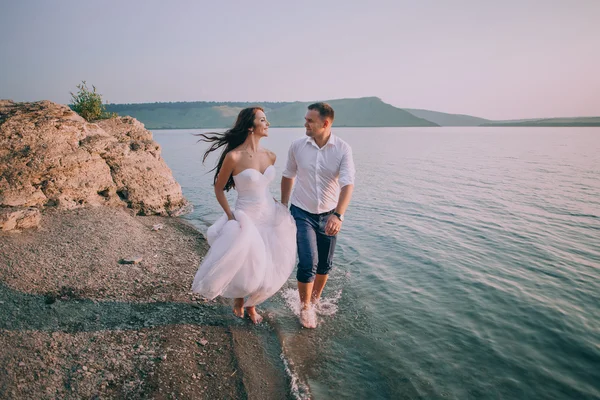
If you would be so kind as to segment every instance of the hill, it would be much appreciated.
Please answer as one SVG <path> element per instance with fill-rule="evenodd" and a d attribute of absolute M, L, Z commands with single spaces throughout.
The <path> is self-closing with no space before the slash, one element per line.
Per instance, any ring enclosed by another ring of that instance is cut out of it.
<path fill-rule="evenodd" d="M 303 126 L 306 109 L 312 102 L 173 102 L 126 104 L 107 104 L 107 110 L 123 116 L 131 116 L 144 123 L 147 129 L 165 129 L 226 128 L 232 126 L 239 111 L 243 108 L 256 105 L 263 107 L 273 127 L 299 127 Z M 336 112 L 335 126 L 342 127 L 420 127 L 443 126 L 528 126 L 532 127 L 539 126 L 555 127 L 570 126 L 574 127 L 593 126 L 600 126 L 600 117 L 560 118 L 508 120 L 490 120 L 468 115 L 447 113 L 422 109 L 398 108 L 384 102 L 376 97 L 364 97 L 362 98 L 328 100 Z"/>
<path fill-rule="evenodd" d="M 492 121 L 482 124 L 482 126 L 513 127 L 591 127 L 596 127 L 600 126 L 600 117 L 578 117 L 574 118 L 557 118 L 535 119 L 508 121 Z"/>
<path fill-rule="evenodd" d="M 175 102 L 169 103 L 111 104 L 107 104 L 107 110 L 123 116 L 127 115 L 135 118 L 144 123 L 147 129 L 214 128 L 224 128 L 232 126 L 238 113 L 242 108 L 257 105 L 263 106 L 273 127 L 298 127 L 303 126 L 306 108 L 311 102 Z M 398 127 L 439 126 L 437 124 L 385 103 L 375 96 L 366 98 L 329 100 L 336 113 L 335 126 L 342 127 Z"/>
<path fill-rule="evenodd" d="M 435 123 L 441 126 L 478 126 L 486 123 L 493 122 L 493 121 L 482 118 L 460 114 L 452 114 L 434 111 L 419 109 L 403 109 L 416 116 Z"/>

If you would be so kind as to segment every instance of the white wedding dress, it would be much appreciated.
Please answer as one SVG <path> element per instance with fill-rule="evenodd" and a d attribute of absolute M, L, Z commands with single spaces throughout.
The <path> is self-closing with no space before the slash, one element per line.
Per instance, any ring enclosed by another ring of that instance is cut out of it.
<path fill-rule="evenodd" d="M 254 169 L 246 169 L 233 177 L 238 197 L 233 213 L 236 220 L 228 220 L 224 213 L 208 230 L 207 237 L 210 248 L 196 273 L 192 287 L 192 291 L 210 299 L 220 296 L 230 298 L 245 298 L 245 306 L 254 306 L 266 300 L 278 291 L 290 276 L 295 266 L 296 258 L 296 228 L 294 220 L 287 208 L 272 198 L 268 185 L 276 177 L 275 169 L 272 164 L 263 173 Z"/>

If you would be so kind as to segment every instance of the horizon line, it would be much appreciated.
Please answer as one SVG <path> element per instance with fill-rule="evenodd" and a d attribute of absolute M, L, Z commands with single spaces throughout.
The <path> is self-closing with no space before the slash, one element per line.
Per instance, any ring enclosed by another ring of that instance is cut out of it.
<path fill-rule="evenodd" d="M 300 100 L 288 101 L 274 101 L 270 100 L 256 101 L 226 100 L 228 101 L 204 100 L 188 100 L 166 101 L 119 103 L 106 102 L 104 104 L 108 106 L 113 105 L 133 105 L 150 104 L 173 103 L 253 103 L 257 105 L 261 103 L 306 103 L 323 102 L 343 100 L 377 99 L 383 103 L 401 110 L 407 110 L 426 111 L 458 116 L 463 116 L 481 119 L 492 122 L 514 122 L 535 121 L 551 119 L 570 118 L 600 118 L 600 115 L 581 115 L 569 117 L 560 116 L 546 117 L 538 117 L 499 119 L 492 119 L 481 117 L 475 115 L 463 113 L 454 113 L 443 111 L 439 111 L 425 108 L 399 107 L 385 101 L 377 96 L 364 96 L 360 97 L 353 97 L 333 98 L 325 100 L 314 100 L 304 101 Z M 49 101 L 69 107 L 70 103 L 61 103 L 46 99 L 31 101 L 15 101 L 11 99 L 4 99 L 0 98 L 0 101 L 12 101 L 16 103 L 22 103 L 44 101 Z"/>

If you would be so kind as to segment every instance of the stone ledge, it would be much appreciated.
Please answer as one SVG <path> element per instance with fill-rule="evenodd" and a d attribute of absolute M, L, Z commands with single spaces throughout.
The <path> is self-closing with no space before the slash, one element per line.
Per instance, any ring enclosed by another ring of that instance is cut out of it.
<path fill-rule="evenodd" d="M 38 227 L 41 219 L 40 209 L 29 207 L 0 207 L 0 229 L 5 231 L 25 229 Z"/>

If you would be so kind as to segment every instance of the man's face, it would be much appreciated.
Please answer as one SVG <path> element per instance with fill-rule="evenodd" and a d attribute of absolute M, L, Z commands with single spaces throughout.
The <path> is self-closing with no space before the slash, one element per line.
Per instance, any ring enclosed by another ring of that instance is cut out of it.
<path fill-rule="evenodd" d="M 304 125 L 306 129 L 306 135 L 310 137 L 318 136 L 323 134 L 327 125 L 327 120 L 322 118 L 317 110 L 307 110 L 305 117 L 305 123 Z"/>

